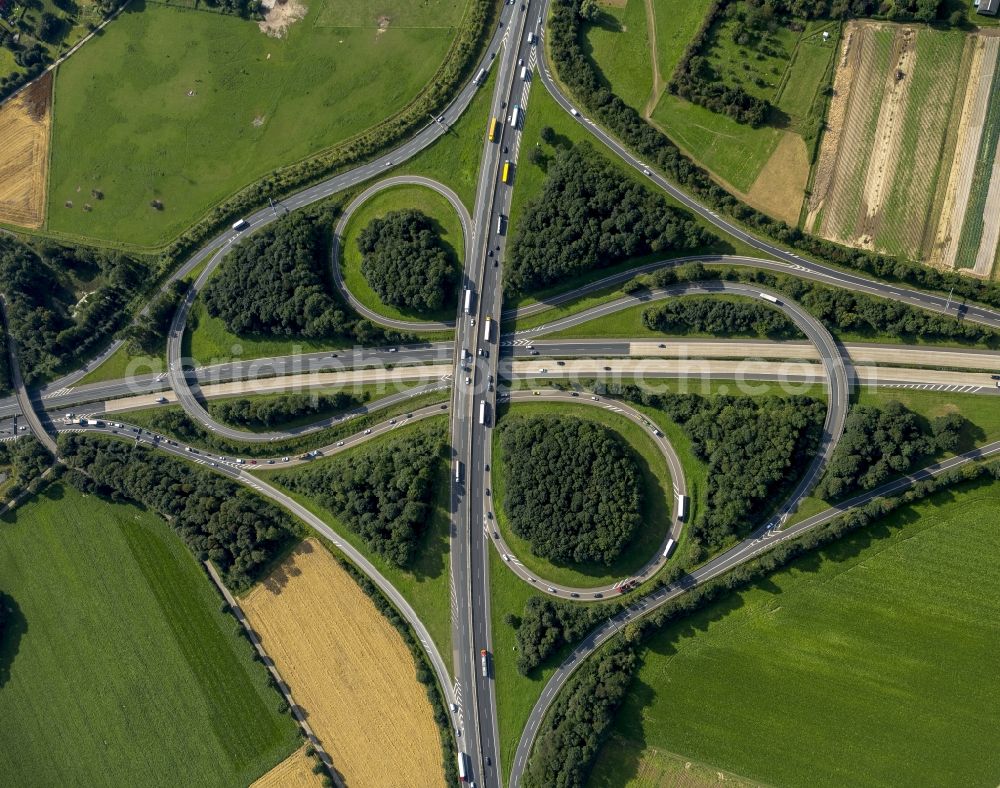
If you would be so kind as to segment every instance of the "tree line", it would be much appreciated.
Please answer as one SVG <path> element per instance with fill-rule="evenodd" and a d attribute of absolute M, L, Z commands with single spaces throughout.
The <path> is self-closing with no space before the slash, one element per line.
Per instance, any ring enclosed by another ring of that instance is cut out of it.
<path fill-rule="evenodd" d="M 943 340 L 1000 347 L 1000 332 L 986 326 L 918 308 L 905 303 L 759 269 L 740 267 L 707 268 L 697 261 L 674 267 L 663 268 L 650 275 L 640 275 L 626 289 L 635 292 L 643 286 L 666 287 L 679 282 L 719 279 L 758 285 L 785 293 L 835 333 L 847 331 L 870 335 L 894 336 L 904 339 Z"/>
<path fill-rule="evenodd" d="M 640 473 L 630 447 L 611 429 L 587 420 L 552 416 L 508 418 L 500 424 L 499 436 L 506 477 L 503 506 L 515 534 L 529 542 L 534 554 L 561 563 L 597 562 L 611 566 L 639 527 L 643 490 Z"/>
<path fill-rule="evenodd" d="M 352 452 L 348 456 L 277 474 L 276 479 L 290 490 L 311 497 L 330 511 L 349 528 L 360 536 L 371 550 L 394 565 L 407 568 L 414 562 L 433 513 L 433 503 L 445 445 L 443 428 L 437 426 Z"/>
<path fill-rule="evenodd" d="M 357 239 L 358 248 L 362 254 L 361 270 L 367 282 L 385 304 L 422 311 L 436 311 L 452 301 L 457 276 L 448 253 L 433 221 L 419 210 L 409 209 L 391 212 L 382 217 L 376 217 L 366 226 Z"/>
<path fill-rule="evenodd" d="M 759 557 L 743 563 L 717 578 L 695 587 L 642 618 L 632 621 L 623 628 L 621 634 L 585 662 L 558 696 L 538 733 L 525 775 L 525 784 L 529 786 L 585 786 L 596 757 L 639 665 L 637 657 L 644 639 L 735 591 L 743 589 L 783 568 L 802 556 L 839 540 L 847 534 L 867 527 L 893 511 L 953 486 L 992 483 L 1000 479 L 1000 460 L 986 463 L 970 463 L 917 483 L 897 496 L 876 499 L 807 532 L 793 540 L 781 543 Z M 612 673 L 617 674 L 613 682 L 608 680 Z"/>
<path fill-rule="evenodd" d="M 247 588 L 279 550 L 291 539 L 298 528 L 286 512 L 227 478 L 139 445 L 82 434 L 64 434 L 59 437 L 60 453 L 68 468 L 64 479 L 85 493 L 95 493 L 117 501 L 129 499 L 150 507 L 166 519 L 200 561 L 211 559 L 234 589 Z"/>
<path fill-rule="evenodd" d="M 362 344 L 400 341 L 401 335 L 383 330 L 366 320 L 358 318 L 332 291 L 325 276 L 326 262 L 326 246 L 323 229 L 328 223 L 296 211 L 241 241 L 220 265 L 203 292 L 206 309 L 211 316 L 222 319 L 228 330 L 236 334 L 312 338 L 345 337 Z"/>
<path fill-rule="evenodd" d="M 547 32 L 547 42 L 556 70 L 573 95 L 605 126 L 635 152 L 702 201 L 776 241 L 833 264 L 851 268 L 881 279 L 896 281 L 946 294 L 950 292 L 958 299 L 969 299 L 1000 308 L 1000 283 L 983 281 L 950 271 L 944 271 L 909 260 L 847 247 L 805 233 L 744 204 L 711 179 L 709 174 L 686 157 L 666 135 L 646 121 L 608 88 L 584 48 L 579 11 L 581 0 L 552 0 Z M 846 8 L 855 8 L 852 0 Z M 891 7 L 903 7 L 899 2 Z"/>
<path fill-rule="evenodd" d="M 368 397 L 358 397 L 346 392 L 337 392 L 332 394 L 311 395 L 303 394 L 291 394 L 278 397 L 261 399 L 240 398 L 219 403 L 212 407 L 213 414 L 226 423 L 242 426 L 255 427 L 271 427 L 283 424 L 295 419 L 307 416 L 333 412 L 340 412 L 361 405 Z"/>
<path fill-rule="evenodd" d="M 716 239 L 682 210 L 670 206 L 662 195 L 651 192 L 622 173 L 586 141 L 566 150 L 560 151 L 550 166 L 542 191 L 526 208 L 513 240 L 505 274 L 505 284 L 514 291 L 525 292 L 554 283 L 584 272 L 650 253 L 694 249 L 708 245 Z"/>
<path fill-rule="evenodd" d="M 893 400 L 880 407 L 857 405 L 852 408 L 846 420 L 844 432 L 816 492 L 822 498 L 831 500 L 858 490 L 870 490 L 888 481 L 892 476 L 909 472 L 919 460 L 942 451 L 956 451 L 967 419 L 955 412 L 938 416 L 928 423 L 904 407 L 900 402 Z"/>
<path fill-rule="evenodd" d="M 672 299 L 644 311 L 642 317 L 644 326 L 650 330 L 673 334 L 704 333 L 727 336 L 732 335 L 767 337 L 774 339 L 802 338 L 803 335 L 790 319 L 777 309 L 755 301 L 722 299 L 718 297 L 687 296 L 682 298 Z"/>
<path fill-rule="evenodd" d="M 131 300 L 145 287 L 148 272 L 142 262 L 120 252 L 83 247 L 62 246 L 46 243 L 33 246 L 6 236 L 0 238 L 0 289 L 7 297 L 8 329 L 18 348 L 18 357 L 25 383 L 33 385 L 51 376 L 74 359 L 84 358 L 109 340 L 127 319 Z M 84 280 L 96 287 L 81 298 L 77 292 Z"/>

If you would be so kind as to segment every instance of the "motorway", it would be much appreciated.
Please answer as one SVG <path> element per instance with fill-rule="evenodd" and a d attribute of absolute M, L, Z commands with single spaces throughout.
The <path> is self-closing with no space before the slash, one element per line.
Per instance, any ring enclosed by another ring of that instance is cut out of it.
<path fill-rule="evenodd" d="M 476 294 L 469 314 L 456 315 L 454 346 L 430 345 L 414 350 L 429 357 L 406 362 L 451 359 L 454 379 L 451 414 L 455 472 L 452 476 L 451 576 L 453 591 L 454 686 L 450 686 L 444 663 L 412 608 L 365 558 L 308 511 L 238 465 L 211 459 L 213 469 L 235 478 L 290 510 L 332 541 L 375 582 L 402 612 L 424 645 L 448 699 L 460 707 L 453 719 L 459 733 L 459 747 L 468 753 L 470 775 L 479 785 L 500 786 L 500 758 L 492 668 L 481 674 L 479 649 L 492 653 L 489 586 L 489 538 L 485 526 L 492 429 L 500 367 L 499 317 L 534 315 L 564 297 L 503 314 L 502 271 L 511 188 L 499 178 L 504 159 L 516 165 L 522 135 L 509 115 L 515 103 L 527 111 L 533 77 L 519 78 L 521 61 L 532 71 L 544 48 L 527 43 L 526 32 L 542 33 L 541 22 L 547 11 L 547 0 L 524 0 L 523 4 L 505 5 L 481 66 L 499 69 L 490 113 L 503 120 L 498 140 L 484 144 L 471 227 L 466 228 L 464 287 Z M 185 410 L 222 435 L 231 429 L 212 421 L 198 400 L 207 370 L 187 369 L 194 363 L 182 358 L 183 336 L 194 297 L 233 244 L 243 233 L 258 231 L 283 214 L 374 178 L 425 148 L 448 131 L 448 125 L 464 111 L 479 88 L 470 81 L 446 109 L 443 124 L 434 121 L 390 153 L 306 189 L 281 202 L 246 217 L 250 231 L 227 230 L 214 238 L 182 265 L 169 281 L 184 277 L 204 263 L 204 269 L 175 314 L 168 339 L 167 383 Z M 693 199 L 648 168 L 593 122 L 580 115 L 577 119 L 599 142 L 724 234 L 735 237 L 763 253 L 763 258 L 714 256 L 702 260 L 768 268 L 907 303 L 1000 328 L 1000 314 L 989 309 L 873 279 L 808 260 L 751 235 Z M 829 381 L 823 448 L 777 516 L 757 537 L 707 563 L 682 584 L 662 589 L 637 602 L 638 610 L 625 612 L 623 620 L 664 603 L 695 583 L 704 581 L 823 521 L 824 513 L 782 530 L 775 527 L 813 484 L 842 429 L 850 383 L 849 371 L 840 348 L 824 329 L 794 303 L 781 305 L 815 346 Z M 620 621 L 614 619 L 588 636 L 545 688 L 524 732 L 512 770 L 512 785 L 517 783 L 544 712 L 575 665 L 614 632 Z M 78 391 L 66 392 L 121 345 L 117 341 L 83 368 L 52 382 L 42 393 L 46 403 L 59 407 L 62 397 L 78 396 Z M 53 443 L 16 370 L 16 349 L 11 345 L 18 408 L 39 440 Z M 267 360 L 283 372 L 303 362 L 311 372 L 329 368 L 334 356 L 330 353 Z M 574 107 L 560 92 L 543 58 L 537 63 L 543 85 L 566 111 Z M 767 292 L 734 283 L 700 283 L 683 292 Z M 213 373 L 242 376 L 254 362 L 229 362 L 211 367 Z M 576 296 L 634 276 L 633 270 L 574 291 Z M 202 463 L 187 447 L 159 441 L 157 448 Z M 83 387 L 100 400 L 120 382 Z M 573 325 L 574 316 L 545 326 L 535 334 Z M 351 357 L 360 365 L 370 351 L 354 350 Z M 679 263 L 675 260 L 643 266 L 642 271 Z M 495 329 L 488 339 L 483 331 L 488 316 Z M 162 385 L 154 373 L 143 385 Z M 379 434 L 374 430 L 357 437 L 358 442 Z M 972 453 L 947 462 L 969 462 Z M 235 431 L 240 439 L 260 434 Z M 347 449 L 345 445 L 326 447 L 329 452 Z M 398 425 L 385 422 L 380 433 Z M 1000 444 L 991 444 L 988 453 L 1000 450 Z"/>

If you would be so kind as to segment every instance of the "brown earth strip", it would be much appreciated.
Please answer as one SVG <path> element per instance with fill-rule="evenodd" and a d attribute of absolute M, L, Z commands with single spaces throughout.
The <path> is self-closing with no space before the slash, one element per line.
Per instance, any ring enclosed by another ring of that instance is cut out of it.
<path fill-rule="evenodd" d="M 973 58 L 971 74 L 979 78 L 969 80 L 961 121 L 959 125 L 958 140 L 945 198 L 931 254 L 931 262 L 940 266 L 952 268 L 954 264 L 968 202 L 990 91 L 990 85 L 998 56 L 998 38 L 977 38 L 977 51 Z"/>
<path fill-rule="evenodd" d="M 402 638 L 319 542 L 309 538 L 240 602 L 245 613 L 290 689 L 296 703 L 308 714 L 308 722 L 348 785 L 428 786 L 444 784 L 439 733 L 424 686 L 416 681 L 413 658 Z"/>
<path fill-rule="evenodd" d="M 872 249 L 879 227 L 880 216 L 884 202 L 893 181 L 902 141 L 902 129 L 906 116 L 908 95 L 916 63 L 916 52 L 915 48 L 916 32 L 913 28 L 900 28 L 893 39 L 893 51 L 890 61 L 893 65 L 885 78 L 886 82 L 877 122 L 874 142 L 868 164 L 862 195 L 862 209 L 859 213 L 859 223 L 855 230 L 856 243 L 862 247 Z"/>
<path fill-rule="evenodd" d="M 44 224 L 51 124 L 52 72 L 50 72 L 0 107 L 0 221 L 35 229 Z"/>
<path fill-rule="evenodd" d="M 809 170 L 808 154 L 804 140 L 797 134 L 785 132 L 769 159 L 755 180 L 745 198 L 749 204 L 793 226 L 797 224 L 808 178 Z"/>

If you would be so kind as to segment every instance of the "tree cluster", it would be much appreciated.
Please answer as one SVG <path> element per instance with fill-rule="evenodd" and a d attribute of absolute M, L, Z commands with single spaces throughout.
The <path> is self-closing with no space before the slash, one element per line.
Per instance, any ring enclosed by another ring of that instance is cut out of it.
<path fill-rule="evenodd" d="M 71 360 L 84 357 L 105 343 L 127 318 L 130 299 L 142 288 L 146 274 L 144 266 L 133 258 L 121 253 L 83 247 L 45 246 L 37 249 L 10 237 L 0 237 L 0 289 L 7 296 L 8 329 L 17 346 L 19 362 L 26 385 L 34 384 L 53 374 Z M 73 294 L 74 278 L 100 281 L 99 285 L 82 299 Z"/>
<path fill-rule="evenodd" d="M 411 209 L 391 212 L 383 217 L 374 218 L 360 234 L 357 241 L 362 257 L 361 271 L 367 282 L 386 304 L 423 311 L 437 310 L 452 299 L 456 276 L 447 251 L 431 219 L 420 211 Z"/>
<path fill-rule="evenodd" d="M 436 477 L 444 450 L 444 435 L 440 428 L 404 436 L 365 450 L 353 451 L 349 457 L 339 458 L 303 469 L 279 474 L 277 479 L 291 490 L 311 497 L 325 507 L 362 538 L 370 549 L 396 566 L 406 567 L 413 563 L 431 517 Z"/>
<path fill-rule="evenodd" d="M 672 334 L 701 333 L 766 337 L 774 339 L 800 338 L 802 334 L 790 319 L 779 310 L 754 301 L 726 300 L 715 297 L 691 296 L 670 300 L 643 311 L 643 323 L 648 329 Z"/>
<path fill-rule="evenodd" d="M 504 506 L 514 533 L 529 541 L 534 554 L 559 562 L 595 562 L 612 565 L 639 525 L 643 490 L 639 471 L 631 450 L 617 434 L 602 425 L 581 419 L 539 416 L 504 420 L 500 427 L 500 445 L 507 476 Z"/>
<path fill-rule="evenodd" d="M 585 662 L 576 672 L 566 688 L 559 695 L 553 705 L 537 741 L 524 775 L 526 788 L 584 788 L 592 763 L 629 688 L 638 665 L 638 660 L 631 645 L 617 641 Z"/>
<path fill-rule="evenodd" d="M 399 335 L 387 333 L 350 312 L 332 293 L 325 280 L 326 250 L 320 222 L 296 211 L 239 243 L 218 268 L 202 293 L 208 313 L 223 320 L 229 330 L 236 334 L 316 338 L 338 336 L 351 338 L 360 343 L 399 340 Z"/>
<path fill-rule="evenodd" d="M 242 398 L 226 401 L 214 406 L 213 413 L 222 421 L 236 425 L 254 427 L 272 427 L 302 417 L 334 411 L 342 411 L 362 404 L 362 399 L 346 392 L 337 392 L 329 395 L 292 394 L 259 400 Z"/>
<path fill-rule="evenodd" d="M 125 328 L 121 335 L 131 353 L 136 354 L 142 353 L 155 354 L 163 351 L 167 334 L 174 315 L 188 290 L 188 283 L 179 279 L 171 282 L 150 304 L 147 313 L 143 319 L 139 320 Z"/>
<path fill-rule="evenodd" d="M 551 0 L 551 12 L 547 29 L 547 41 L 552 59 L 561 79 L 582 104 L 606 127 L 636 153 L 708 205 L 776 241 L 831 263 L 860 271 L 880 279 L 899 281 L 913 286 L 948 294 L 951 290 L 957 299 L 969 299 L 1000 308 L 1000 283 L 981 280 L 896 257 L 845 247 L 805 233 L 744 204 L 714 181 L 709 174 L 686 157 L 666 135 L 642 118 L 637 110 L 629 106 L 608 88 L 584 47 L 579 10 L 581 0 Z"/>
<path fill-rule="evenodd" d="M 819 444 L 826 412 L 825 403 L 807 396 L 776 397 L 718 396 L 707 398 L 694 394 L 652 394 L 633 384 L 613 384 L 596 383 L 596 391 L 661 410 L 681 426 L 691 440 L 695 455 L 708 464 L 707 504 L 693 524 L 692 534 L 699 543 L 714 547 L 751 532 L 756 522 L 769 511 L 783 492 L 791 487 L 807 467 Z"/>
<path fill-rule="evenodd" d="M 517 666 L 519 672 L 526 676 L 565 646 L 576 642 L 588 631 L 609 615 L 608 605 L 580 605 L 546 597 L 532 596 L 527 600 L 521 618 L 508 614 L 510 623 L 514 624 L 517 632 L 518 657 Z"/>
<path fill-rule="evenodd" d="M 824 476 L 817 488 L 817 494 L 826 499 L 833 499 L 856 490 L 870 490 L 882 484 L 895 475 L 909 471 L 918 460 L 941 450 L 953 450 L 958 446 L 965 419 L 956 413 L 936 418 L 932 424 L 924 425 L 920 418 L 897 401 L 890 401 L 882 408 L 870 406 L 854 406 L 848 415 L 843 436 L 838 444 Z"/>
<path fill-rule="evenodd" d="M 550 167 L 542 192 L 527 208 L 513 241 L 505 275 L 505 284 L 515 291 L 524 292 L 564 280 L 568 277 L 649 253 L 696 249 L 716 240 L 684 211 L 671 207 L 664 197 L 627 178 L 587 142 L 558 153 Z"/>
<path fill-rule="evenodd" d="M 295 526 L 288 515 L 277 507 L 226 478 L 180 460 L 161 454 L 142 446 L 78 434 L 64 434 L 59 437 L 60 452 L 68 467 L 66 480 L 83 491 L 109 497 L 113 500 L 131 499 L 153 509 L 164 516 L 199 560 L 211 559 L 235 588 L 246 588 L 267 563 L 292 536 Z"/>
<path fill-rule="evenodd" d="M 0 443 L 0 465 L 9 466 L 12 482 L 4 492 L 4 500 L 8 502 L 13 500 L 25 490 L 34 491 L 40 483 L 35 481 L 51 466 L 53 460 L 52 455 L 34 436 L 30 435 L 9 443 Z"/>

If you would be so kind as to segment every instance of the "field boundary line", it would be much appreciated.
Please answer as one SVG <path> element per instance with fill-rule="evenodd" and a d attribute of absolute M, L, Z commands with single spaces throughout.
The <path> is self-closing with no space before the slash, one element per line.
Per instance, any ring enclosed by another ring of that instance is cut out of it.
<path fill-rule="evenodd" d="M 333 764 L 332 760 L 310 727 L 303 713 L 293 700 L 290 688 L 281 677 L 273 660 L 269 657 L 256 633 L 253 629 L 239 604 L 222 581 L 211 561 L 205 560 L 204 565 L 211 579 L 222 595 L 233 615 L 244 629 L 251 643 L 267 669 L 276 682 L 279 690 L 287 702 L 292 713 L 306 737 L 326 767 L 334 782 L 340 788 L 347 788 Z"/>

